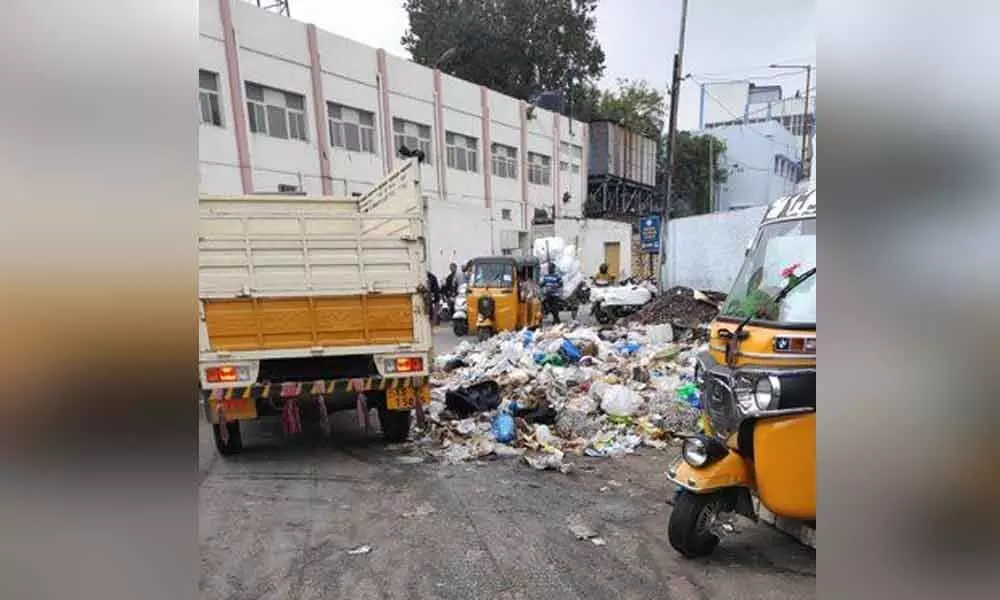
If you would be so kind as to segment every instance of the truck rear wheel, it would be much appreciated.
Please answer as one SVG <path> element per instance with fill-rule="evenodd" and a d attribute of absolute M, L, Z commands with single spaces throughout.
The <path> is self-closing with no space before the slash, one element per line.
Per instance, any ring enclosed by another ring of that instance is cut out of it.
<path fill-rule="evenodd" d="M 379 419 L 382 430 L 383 438 L 387 443 L 401 443 L 406 441 L 409 433 L 411 418 L 411 411 L 407 410 L 390 410 L 386 408 L 379 408 Z"/>
<path fill-rule="evenodd" d="M 468 323 L 465 319 L 457 319 L 453 321 L 453 331 L 456 336 L 461 337 L 467 335 L 469 330 Z"/>
<path fill-rule="evenodd" d="M 217 450 L 221 456 L 231 456 L 240 453 L 243 449 L 243 443 L 239 421 L 234 421 L 223 424 L 213 424 L 213 434 Z M 222 434 L 222 427 L 226 428 L 227 439 L 224 440 Z"/>

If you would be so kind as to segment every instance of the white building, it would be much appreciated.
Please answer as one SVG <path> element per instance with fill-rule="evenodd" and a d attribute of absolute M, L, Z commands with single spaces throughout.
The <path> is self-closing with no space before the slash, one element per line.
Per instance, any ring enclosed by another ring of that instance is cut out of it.
<path fill-rule="evenodd" d="M 794 191 L 802 166 L 802 139 L 803 123 L 808 122 L 808 177 L 815 174 L 815 94 L 810 95 L 808 113 L 804 119 L 805 98 L 800 95 L 783 99 L 781 86 L 759 86 L 747 81 L 735 81 L 702 85 L 701 90 L 700 133 L 712 135 L 727 142 L 727 149 L 719 166 L 728 172 L 728 181 L 715 190 L 715 210 L 722 211 L 751 206 L 767 205 L 780 196 Z"/>
<path fill-rule="evenodd" d="M 422 183 L 428 200 L 431 269 L 441 276 L 448 264 L 487 254 L 516 254 L 530 247 L 531 220 L 537 207 L 560 219 L 580 219 L 587 185 L 587 126 L 539 108 L 529 111 L 526 103 L 277 14 L 271 13 L 239 0 L 200 0 L 200 107 L 199 152 L 201 193 L 223 194 L 301 190 L 311 195 L 361 195 L 395 166 L 400 144 L 426 152 Z M 585 239 L 582 243 L 603 246 L 603 239 Z"/>
<path fill-rule="evenodd" d="M 800 168 L 799 139 L 776 120 L 752 125 L 727 125 L 700 132 L 714 136 L 726 143 L 726 151 L 720 158 L 719 167 L 727 171 L 728 177 L 726 182 L 715 187 L 714 211 L 724 211 L 755 206 L 764 206 L 781 196 L 791 193 L 795 190 Z"/>

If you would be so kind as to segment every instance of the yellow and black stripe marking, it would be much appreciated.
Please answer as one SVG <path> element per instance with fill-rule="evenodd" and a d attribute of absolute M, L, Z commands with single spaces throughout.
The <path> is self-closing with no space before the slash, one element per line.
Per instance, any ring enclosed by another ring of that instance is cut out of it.
<path fill-rule="evenodd" d="M 249 399 L 276 399 L 281 398 L 372 391 L 379 391 L 409 387 L 418 388 L 425 387 L 429 382 L 429 378 L 424 376 L 385 378 L 378 377 L 328 380 L 319 380 L 311 382 L 295 382 L 256 384 L 252 386 L 212 390 L 209 397 L 214 400 Z"/>

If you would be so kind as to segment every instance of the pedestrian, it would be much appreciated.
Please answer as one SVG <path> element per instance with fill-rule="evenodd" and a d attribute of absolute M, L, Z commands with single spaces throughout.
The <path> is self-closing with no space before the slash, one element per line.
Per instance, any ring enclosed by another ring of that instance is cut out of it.
<path fill-rule="evenodd" d="M 432 326 L 437 326 L 439 322 L 437 307 L 440 300 L 440 290 L 437 278 L 432 272 L 427 271 L 427 285 L 428 305 Z"/>
<path fill-rule="evenodd" d="M 561 303 L 561 296 L 563 285 L 562 277 L 558 272 L 554 264 L 550 262 L 548 265 L 548 272 L 543 278 L 541 284 L 543 295 L 543 319 L 545 314 L 551 314 L 553 317 L 553 322 L 557 324 L 560 323 L 559 310 Z"/>

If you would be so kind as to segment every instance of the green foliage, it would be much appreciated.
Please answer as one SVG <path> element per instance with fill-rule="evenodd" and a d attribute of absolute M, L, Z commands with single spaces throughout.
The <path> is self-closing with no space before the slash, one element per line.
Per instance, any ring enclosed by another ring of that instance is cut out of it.
<path fill-rule="evenodd" d="M 597 40 L 594 13 L 598 0 L 403 0 L 409 19 L 409 28 L 401 40 L 415 62 L 433 67 L 449 49 L 455 48 L 455 54 L 437 66 L 442 70 L 458 77 L 520 99 L 527 99 L 541 91 L 565 91 L 578 82 L 600 77 L 604 69 L 605 55 Z"/>
<path fill-rule="evenodd" d="M 725 142 L 710 135 L 695 135 L 689 132 L 678 132 L 676 168 L 671 197 L 671 218 L 681 217 L 711 212 L 711 191 L 710 176 L 714 178 L 714 185 L 717 186 L 726 182 L 728 174 L 725 170 L 719 168 L 719 158 L 726 149 Z M 661 145 L 664 151 L 658 164 L 658 179 L 665 177 L 668 163 L 669 149 L 668 139 L 664 135 Z"/>

